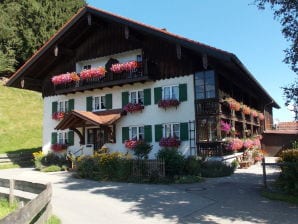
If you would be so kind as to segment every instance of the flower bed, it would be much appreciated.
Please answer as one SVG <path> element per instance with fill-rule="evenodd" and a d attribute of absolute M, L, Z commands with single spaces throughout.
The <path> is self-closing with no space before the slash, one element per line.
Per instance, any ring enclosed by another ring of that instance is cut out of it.
<path fill-rule="evenodd" d="M 51 147 L 51 149 L 55 152 L 60 152 L 67 149 L 67 144 L 63 144 L 55 143 L 57 144 L 53 144 Z"/>
<path fill-rule="evenodd" d="M 134 70 L 139 67 L 139 66 L 138 62 L 134 61 L 129 61 L 131 62 L 121 63 L 117 63 L 112 65 L 110 69 L 112 72 L 117 73 L 121 73 L 125 71 L 128 72 Z"/>
<path fill-rule="evenodd" d="M 57 120 L 63 119 L 65 115 L 65 112 L 56 112 L 52 114 L 52 119 Z"/>
<path fill-rule="evenodd" d="M 160 146 L 163 147 L 173 147 L 178 148 L 180 145 L 181 141 L 174 137 L 170 137 L 166 138 L 162 138 L 159 143 Z"/>
<path fill-rule="evenodd" d="M 127 103 L 129 104 L 125 105 L 123 109 L 127 112 L 131 112 L 130 113 L 143 110 L 144 108 L 144 106 L 142 104 L 138 103 Z"/>
<path fill-rule="evenodd" d="M 158 103 L 158 107 L 166 109 L 166 108 L 173 107 L 178 107 L 180 103 L 177 99 L 170 99 L 166 100 L 160 100 Z"/>

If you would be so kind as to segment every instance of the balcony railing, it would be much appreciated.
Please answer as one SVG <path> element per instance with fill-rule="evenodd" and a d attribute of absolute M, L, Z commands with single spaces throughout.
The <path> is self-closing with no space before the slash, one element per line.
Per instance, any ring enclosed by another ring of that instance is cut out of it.
<path fill-rule="evenodd" d="M 149 78 L 146 71 L 145 73 L 143 67 L 145 66 L 142 66 L 128 72 L 123 72 L 118 74 L 110 72 L 108 72 L 102 77 L 91 78 L 87 79 L 70 82 L 71 83 L 59 84 L 54 86 L 56 95 L 57 94 L 69 93 L 71 92 L 82 91 L 91 89 L 100 88 L 117 85 L 121 85 L 140 81 L 144 81 L 149 80 Z"/>

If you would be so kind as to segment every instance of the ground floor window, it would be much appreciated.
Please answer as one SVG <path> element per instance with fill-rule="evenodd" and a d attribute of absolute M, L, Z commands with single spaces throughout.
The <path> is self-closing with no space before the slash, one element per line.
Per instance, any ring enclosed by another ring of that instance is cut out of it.
<path fill-rule="evenodd" d="M 57 141 L 58 139 L 57 143 L 60 144 L 68 144 L 68 132 L 58 132 L 57 134 L 58 136 L 58 138 Z"/>
<path fill-rule="evenodd" d="M 144 140 L 144 126 L 137 126 L 133 127 L 130 127 L 130 139 L 133 140 Z"/>
<path fill-rule="evenodd" d="M 167 138 L 170 137 L 174 137 L 178 139 L 180 139 L 180 124 L 178 123 L 172 123 L 170 124 L 164 124 L 163 129 L 164 127 L 164 130 L 163 137 Z"/>
<path fill-rule="evenodd" d="M 199 141 L 216 141 L 217 139 L 217 121 L 216 117 L 207 117 L 205 118 L 201 118 L 197 120 L 197 132 Z"/>

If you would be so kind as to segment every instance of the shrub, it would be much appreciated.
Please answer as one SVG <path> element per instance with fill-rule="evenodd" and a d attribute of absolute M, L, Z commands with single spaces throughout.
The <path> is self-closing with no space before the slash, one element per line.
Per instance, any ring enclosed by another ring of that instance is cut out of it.
<path fill-rule="evenodd" d="M 280 188 L 287 193 L 295 195 L 298 195 L 298 149 L 288 149 L 290 150 L 286 150 L 281 153 L 281 161 L 286 163 L 281 168 L 282 171 L 277 183 Z"/>
<path fill-rule="evenodd" d="M 77 166 L 77 173 L 80 177 L 85 178 L 91 179 L 95 179 L 96 172 L 99 172 L 99 164 L 98 160 L 94 159 L 94 157 L 92 157 L 86 156 L 79 159 Z"/>
<path fill-rule="evenodd" d="M 133 151 L 135 156 L 136 156 L 140 159 L 148 159 L 148 156 L 152 149 L 152 145 L 149 144 L 145 142 L 142 141 L 140 142 L 134 147 Z"/>
<path fill-rule="evenodd" d="M 157 154 L 157 158 L 162 159 L 165 161 L 165 172 L 166 176 L 172 178 L 176 175 L 180 175 L 183 173 L 184 163 L 184 158 L 183 156 L 177 149 L 173 148 L 162 148 Z"/>
<path fill-rule="evenodd" d="M 99 168 L 100 178 L 104 180 L 111 180 L 118 179 L 119 177 L 119 172 L 121 164 L 122 158 L 121 160 L 122 154 L 115 152 L 114 153 L 108 154 L 102 154 L 98 155 L 99 163 Z"/>
<path fill-rule="evenodd" d="M 42 164 L 42 159 L 44 156 L 43 152 L 41 151 L 37 152 L 35 152 L 33 153 L 34 161 L 35 168 L 38 170 L 41 170 L 44 166 Z"/>
<path fill-rule="evenodd" d="M 202 164 L 202 176 L 205 177 L 219 177 L 228 176 L 234 173 L 235 169 L 236 168 L 234 164 L 230 165 L 225 164 L 219 161 L 207 161 L 203 163 Z"/>
<path fill-rule="evenodd" d="M 47 167 L 46 167 L 40 170 L 43 172 L 54 172 L 61 171 L 61 167 L 56 165 L 51 165 Z"/>
<path fill-rule="evenodd" d="M 58 155 L 54 153 L 48 153 L 48 154 L 44 156 L 41 160 L 42 165 L 47 166 L 56 165 L 61 167 L 62 166 L 67 164 L 67 161 L 65 156 Z"/>
<path fill-rule="evenodd" d="M 200 176 L 201 174 L 201 167 L 202 161 L 196 157 L 194 156 L 189 156 L 189 157 L 185 159 L 184 172 L 185 175 L 189 175 Z"/>

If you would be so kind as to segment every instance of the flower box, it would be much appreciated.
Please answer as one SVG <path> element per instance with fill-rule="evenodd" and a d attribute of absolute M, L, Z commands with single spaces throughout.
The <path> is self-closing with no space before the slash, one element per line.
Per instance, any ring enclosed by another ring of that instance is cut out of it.
<path fill-rule="evenodd" d="M 101 66 L 97 67 L 99 68 L 88 69 L 81 71 L 80 75 L 80 79 L 83 80 L 94 78 L 103 78 L 105 76 L 106 72 L 105 68 Z"/>
<path fill-rule="evenodd" d="M 252 109 L 251 111 L 251 115 L 254 117 L 258 117 L 258 115 L 257 111 Z"/>
<path fill-rule="evenodd" d="M 55 143 L 57 144 L 52 144 L 51 149 L 55 152 L 59 152 L 63 151 L 67 149 L 67 144 L 63 144 Z"/>
<path fill-rule="evenodd" d="M 263 113 L 260 113 L 258 114 L 259 120 L 264 120 L 265 118 Z"/>
<path fill-rule="evenodd" d="M 138 103 L 127 103 L 129 104 L 125 105 L 123 109 L 127 112 L 131 112 L 129 113 L 140 111 L 144 109 L 144 106 L 142 104 Z"/>
<path fill-rule="evenodd" d="M 179 100 L 175 99 L 169 99 L 167 100 L 160 100 L 158 103 L 158 107 L 166 109 L 167 108 L 172 107 L 176 107 L 176 108 L 178 107 L 180 103 Z"/>
<path fill-rule="evenodd" d="M 251 109 L 247 106 L 243 104 L 241 107 L 242 112 L 246 115 L 250 115 L 251 113 Z"/>
<path fill-rule="evenodd" d="M 160 146 L 163 147 L 171 147 L 178 148 L 180 145 L 181 141 L 174 137 L 170 137 L 166 138 L 162 138 L 159 143 Z"/>
<path fill-rule="evenodd" d="M 117 63 L 112 65 L 110 69 L 113 73 L 118 73 L 118 74 L 126 71 L 127 72 L 132 71 L 139 67 L 139 63 L 135 61 L 129 61 L 131 62 L 121 63 Z"/>
<path fill-rule="evenodd" d="M 72 73 L 68 73 L 62 74 L 55 76 L 52 77 L 51 80 L 54 85 L 66 84 L 69 83 L 78 81 L 80 79 L 77 73 L 73 72 Z"/>
<path fill-rule="evenodd" d="M 65 114 L 65 112 L 56 112 L 52 114 L 52 119 L 56 120 L 60 120 L 64 118 Z"/>
<path fill-rule="evenodd" d="M 228 138 L 224 144 L 225 149 L 228 151 L 237 151 L 242 149 L 243 145 L 243 141 L 241 139 L 237 138 L 229 138 L 229 140 Z"/>

